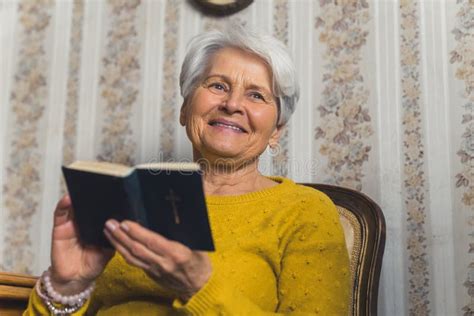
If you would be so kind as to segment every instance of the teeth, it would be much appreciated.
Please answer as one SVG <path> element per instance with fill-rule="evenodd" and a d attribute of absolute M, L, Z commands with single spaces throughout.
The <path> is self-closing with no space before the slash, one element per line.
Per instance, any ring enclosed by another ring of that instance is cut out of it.
<path fill-rule="evenodd" d="M 220 123 L 217 122 L 212 125 L 219 126 L 220 126 L 236 130 L 237 131 L 243 131 L 240 128 L 233 126 Z"/>

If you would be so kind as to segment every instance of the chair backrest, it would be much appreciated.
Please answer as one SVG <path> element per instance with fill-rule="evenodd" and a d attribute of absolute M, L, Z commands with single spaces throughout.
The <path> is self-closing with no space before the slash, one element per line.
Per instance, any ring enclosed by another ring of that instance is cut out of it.
<path fill-rule="evenodd" d="M 331 185 L 303 183 L 304 185 L 312 187 L 324 193 L 330 197 L 338 209 L 345 236 L 346 244 L 350 259 L 352 283 L 352 291 L 349 311 L 349 315 L 377 315 L 378 288 L 383 255 L 385 244 L 385 222 L 383 214 L 379 206 L 364 194 L 354 190 Z"/>
<path fill-rule="evenodd" d="M 27 306 L 29 295 L 36 282 L 37 278 L 35 277 L 25 275 L 0 272 L 0 315 L 5 316 L 11 316 L 22 315 Z"/>

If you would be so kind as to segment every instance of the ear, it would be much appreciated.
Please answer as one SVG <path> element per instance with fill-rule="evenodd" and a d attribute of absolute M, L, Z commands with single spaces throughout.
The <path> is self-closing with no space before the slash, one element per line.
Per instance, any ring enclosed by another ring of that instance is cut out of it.
<path fill-rule="evenodd" d="M 277 125 L 271 135 L 269 141 L 269 145 L 272 145 L 270 146 L 277 144 L 285 128 L 285 126 L 283 125 Z"/>
<path fill-rule="evenodd" d="M 185 107 L 186 106 L 186 102 L 184 101 L 182 105 L 180 110 L 180 114 L 179 121 L 181 126 L 185 126 L 186 124 L 187 115 Z"/>

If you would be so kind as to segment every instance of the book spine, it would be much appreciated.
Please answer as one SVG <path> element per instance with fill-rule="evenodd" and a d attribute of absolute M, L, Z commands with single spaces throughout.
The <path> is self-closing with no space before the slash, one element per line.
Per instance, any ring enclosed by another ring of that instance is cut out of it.
<path fill-rule="evenodd" d="M 143 226 L 148 227 L 146 212 L 143 199 L 143 194 L 140 183 L 138 175 L 136 169 L 128 176 L 124 182 L 124 187 L 130 207 L 128 217 L 132 220 L 137 222 Z"/>

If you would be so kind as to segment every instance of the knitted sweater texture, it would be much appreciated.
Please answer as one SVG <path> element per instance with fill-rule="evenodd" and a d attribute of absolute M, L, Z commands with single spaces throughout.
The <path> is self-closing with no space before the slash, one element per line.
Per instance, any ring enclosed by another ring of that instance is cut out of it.
<path fill-rule="evenodd" d="M 216 252 L 209 254 L 213 269 L 211 277 L 201 290 L 185 303 L 175 298 L 140 269 L 128 265 L 120 255 L 115 255 L 99 278 L 92 298 L 75 315 L 274 315 L 279 314 L 302 315 L 347 315 L 350 289 L 349 278 L 349 261 L 337 210 L 331 200 L 324 194 L 311 188 L 298 185 L 286 178 L 273 177 L 279 184 L 271 188 L 237 196 L 208 196 L 206 199 Z M 47 308 L 33 290 L 26 315 L 48 315 Z"/>

